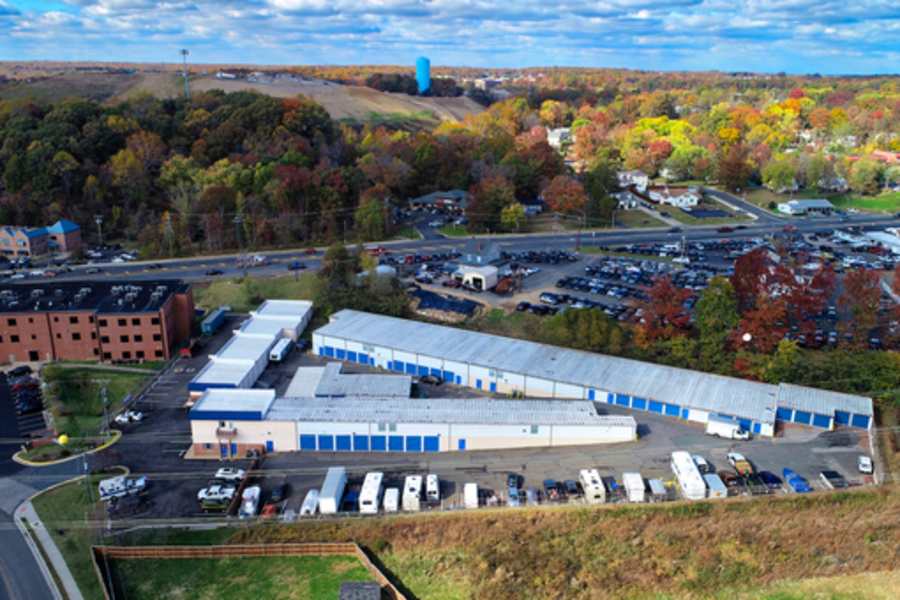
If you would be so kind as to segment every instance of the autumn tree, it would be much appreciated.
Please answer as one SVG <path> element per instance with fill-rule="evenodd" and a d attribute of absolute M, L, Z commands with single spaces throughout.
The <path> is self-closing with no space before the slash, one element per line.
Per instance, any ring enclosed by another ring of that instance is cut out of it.
<path fill-rule="evenodd" d="M 664 276 L 656 279 L 648 294 L 648 300 L 641 305 L 644 311 L 642 322 L 638 327 L 639 341 L 646 347 L 659 340 L 668 340 L 688 333 L 690 322 L 690 317 L 683 304 L 691 294 L 688 290 L 676 287 L 669 276 Z"/>
<path fill-rule="evenodd" d="M 785 301 L 781 298 L 771 298 L 763 293 L 756 301 L 752 307 L 744 311 L 738 324 L 733 331 L 731 338 L 732 346 L 739 350 L 752 350 L 766 354 L 772 352 L 788 331 L 787 323 L 787 310 Z"/>
<path fill-rule="evenodd" d="M 748 159 L 748 151 L 746 147 L 740 144 L 733 144 L 725 149 L 720 155 L 718 162 L 718 180 L 728 189 L 733 191 L 745 188 L 751 174 L 752 168 Z"/>
<path fill-rule="evenodd" d="M 517 202 L 516 202 L 503 208 L 501 212 L 501 225 L 506 229 L 512 231 L 518 231 L 525 220 L 526 215 L 524 206 Z"/>
<path fill-rule="evenodd" d="M 471 199 L 467 205 L 466 212 L 470 228 L 475 231 L 495 231 L 500 227 L 501 213 L 504 208 L 515 202 L 515 195 L 513 186 L 507 179 L 500 175 L 489 175 L 474 185 L 470 191 Z"/>
<path fill-rule="evenodd" d="M 840 306 L 849 313 L 848 330 L 854 334 L 856 344 L 862 345 L 866 343 L 870 330 L 874 328 L 877 322 L 877 315 L 881 296 L 880 279 L 876 271 L 864 269 L 855 269 L 847 272 L 843 280 L 843 292 L 839 299 Z"/>
<path fill-rule="evenodd" d="M 587 195 L 581 182 L 567 176 L 561 175 L 554 178 L 543 191 L 542 196 L 548 207 L 551 211 L 567 214 L 583 214 L 587 200 Z"/>

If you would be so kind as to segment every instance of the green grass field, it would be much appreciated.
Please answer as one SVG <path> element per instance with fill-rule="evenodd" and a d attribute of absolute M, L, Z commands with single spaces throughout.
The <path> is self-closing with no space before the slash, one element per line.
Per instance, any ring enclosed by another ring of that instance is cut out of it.
<path fill-rule="evenodd" d="M 792 196 L 796 199 L 823 198 L 827 199 L 838 208 L 843 210 L 854 209 L 869 212 L 883 212 L 892 213 L 900 211 L 900 192 L 890 192 L 872 196 L 861 196 L 851 193 L 843 194 L 823 193 L 812 190 L 801 190 Z M 780 195 L 766 189 L 756 189 L 747 193 L 746 199 L 751 202 L 763 208 L 772 210 L 769 204 L 789 201 L 791 195 Z"/>
<path fill-rule="evenodd" d="M 88 528 L 85 524 L 87 520 L 101 523 L 105 512 L 98 498 L 97 483 L 111 474 L 90 476 L 90 488 L 83 480 L 71 482 L 45 492 L 35 497 L 32 501 L 34 507 L 63 556 L 80 590 L 87 600 L 99 600 L 103 598 L 102 590 L 94 570 L 89 547 L 100 542 L 98 529 Z"/>
<path fill-rule="evenodd" d="M 215 559 L 140 559 L 116 560 L 111 563 L 113 578 L 125 598 L 132 600 L 153 600 L 164 598 L 173 600 L 190 599 L 242 600 L 248 598 L 291 600 L 331 600 L 337 598 L 341 583 L 345 581 L 370 581 L 373 577 L 355 557 L 343 556 L 294 556 L 290 557 L 262 557 Z"/>
<path fill-rule="evenodd" d="M 316 293 L 317 279 L 316 274 L 307 272 L 294 275 L 287 275 L 270 278 L 221 279 L 206 285 L 198 285 L 194 287 L 194 297 L 196 305 L 208 309 L 214 309 L 219 306 L 228 305 L 235 312 L 247 312 L 258 307 L 264 299 L 300 299 L 311 300 Z"/>
<path fill-rule="evenodd" d="M 438 229 L 438 232 L 448 237 L 466 237 L 470 235 L 470 233 L 465 225 L 448 224 Z"/>

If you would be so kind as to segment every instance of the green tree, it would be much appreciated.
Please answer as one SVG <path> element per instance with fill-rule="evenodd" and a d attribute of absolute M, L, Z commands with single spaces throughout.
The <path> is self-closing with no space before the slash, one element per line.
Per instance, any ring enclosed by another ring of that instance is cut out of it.
<path fill-rule="evenodd" d="M 879 189 L 879 181 L 881 173 L 881 166 L 873 160 L 867 159 L 862 159 L 853 164 L 848 181 L 850 188 L 855 192 L 860 194 L 873 195 L 877 193 Z"/>
<path fill-rule="evenodd" d="M 593 226 L 610 223 L 618 201 L 611 195 L 618 185 L 616 173 L 619 166 L 618 162 L 604 155 L 595 158 L 590 164 L 584 178 L 584 188 L 588 198 L 585 209 L 588 225 Z"/>
<path fill-rule="evenodd" d="M 801 351 L 796 341 L 784 339 L 778 345 L 775 352 L 765 366 L 763 374 L 763 379 L 767 382 L 775 384 L 783 382 L 797 381 L 802 363 Z"/>
<path fill-rule="evenodd" d="M 502 209 L 500 218 L 501 224 L 505 229 L 510 230 L 519 231 L 521 225 L 524 221 L 526 215 L 524 206 L 520 203 L 516 202 L 507 206 Z"/>
<path fill-rule="evenodd" d="M 695 322 L 699 335 L 701 369 L 727 373 L 730 367 L 731 359 L 728 349 L 728 339 L 740 320 L 735 292 L 730 281 L 723 277 L 714 277 L 701 295 L 697 303 L 695 313 Z"/>
<path fill-rule="evenodd" d="M 796 183 L 796 171 L 792 162 L 783 158 L 771 160 L 762 170 L 762 179 L 765 186 L 778 193 L 793 190 Z"/>
<path fill-rule="evenodd" d="M 354 212 L 354 220 L 357 233 L 361 239 L 367 241 L 384 239 L 386 235 L 386 224 L 384 203 L 372 197 L 362 201 Z"/>

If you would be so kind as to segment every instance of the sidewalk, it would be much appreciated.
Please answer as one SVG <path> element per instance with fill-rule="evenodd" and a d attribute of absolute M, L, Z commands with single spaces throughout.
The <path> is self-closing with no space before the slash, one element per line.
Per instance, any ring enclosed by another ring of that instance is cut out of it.
<path fill-rule="evenodd" d="M 19 519 L 25 519 L 31 527 L 31 531 L 21 531 L 23 535 L 31 548 L 37 562 L 41 565 L 50 588 L 58 594 L 55 583 L 42 556 L 35 545 L 32 535 L 36 538 L 51 564 L 53 569 L 61 582 L 66 596 L 71 600 L 83 600 L 83 597 L 63 557 L 54 541 L 44 526 L 30 501 L 25 501 L 16 511 L 15 521 L 20 530 L 24 528 Z"/>

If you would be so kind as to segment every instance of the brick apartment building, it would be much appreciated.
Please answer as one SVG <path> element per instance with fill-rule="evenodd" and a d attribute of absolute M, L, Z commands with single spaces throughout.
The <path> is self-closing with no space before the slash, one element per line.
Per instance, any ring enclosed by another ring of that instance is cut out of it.
<path fill-rule="evenodd" d="M 103 361 L 162 360 L 170 358 L 180 345 L 190 339 L 194 307 L 191 287 L 175 279 L 145 282 L 67 282 L 0 286 L 0 363 L 7 362 L 49 360 L 99 360 Z"/>
<path fill-rule="evenodd" d="M 50 252 L 70 253 L 77 252 L 81 247 L 81 235 L 79 226 L 71 221 L 63 219 L 49 226 L 36 228 L 11 226 L 0 226 L 0 255 L 13 258 L 41 256 Z"/>

